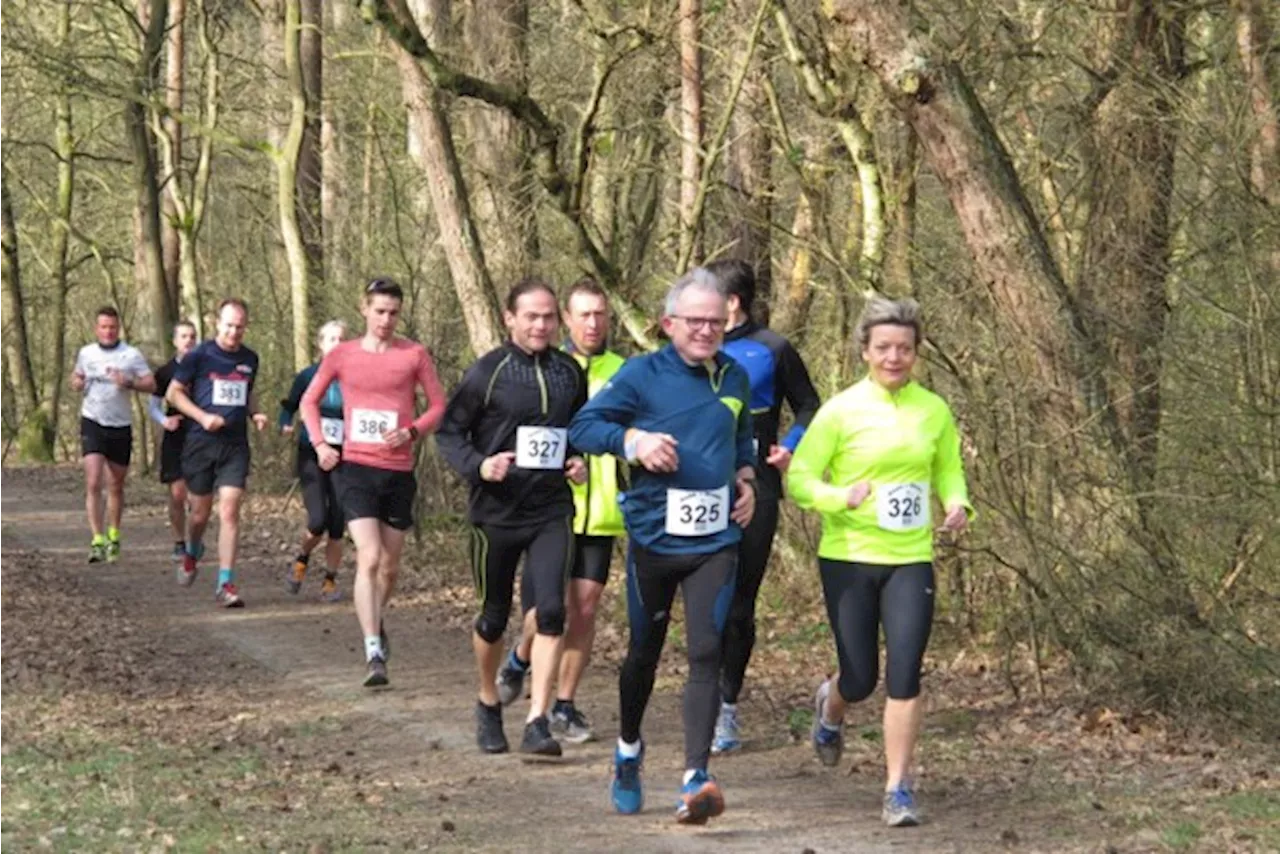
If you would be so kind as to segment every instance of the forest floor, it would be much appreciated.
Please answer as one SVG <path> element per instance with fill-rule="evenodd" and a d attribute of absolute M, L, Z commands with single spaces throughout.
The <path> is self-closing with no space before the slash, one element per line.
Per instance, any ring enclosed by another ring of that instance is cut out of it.
<path fill-rule="evenodd" d="M 394 645 L 391 691 L 364 691 L 359 635 L 349 603 L 320 604 L 314 579 L 295 597 L 282 588 L 298 508 L 281 495 L 257 497 L 249 507 L 239 582 L 249 606 L 240 612 L 215 609 L 208 569 L 191 589 L 176 586 L 159 488 L 133 480 L 121 562 L 87 567 L 81 481 L 76 468 L 7 468 L 3 475 L 3 847 L 15 851 L 479 851 L 946 852 L 993 851 L 1280 851 L 1280 758 L 1277 748 L 1180 728 L 1153 715 L 1122 715 L 1050 684 L 1043 699 L 1014 698 L 995 668 L 941 642 L 930 655 L 929 706 L 917 784 L 928 821 L 916 829 L 888 830 L 878 822 L 881 780 L 879 703 L 869 702 L 851 712 L 847 755 L 839 769 L 821 768 L 807 743 L 810 694 L 829 662 L 830 639 L 821 631 L 765 634 L 742 707 L 750 741 L 743 753 L 712 762 L 726 792 L 727 813 L 704 828 L 679 827 L 672 818 L 681 757 L 681 637 L 674 633 L 645 725 L 647 802 L 641 816 L 615 816 L 606 799 L 616 714 L 616 673 L 625 633 L 614 582 L 603 610 L 609 620 L 579 701 L 603 737 L 551 765 L 524 764 L 516 755 L 485 757 L 474 748 L 474 676 L 468 627 L 473 607 L 463 572 L 445 571 L 453 532 L 437 533 L 414 545 L 416 558 L 386 624 Z M 522 701 L 506 713 L 508 737 L 517 741 L 525 707 Z"/>

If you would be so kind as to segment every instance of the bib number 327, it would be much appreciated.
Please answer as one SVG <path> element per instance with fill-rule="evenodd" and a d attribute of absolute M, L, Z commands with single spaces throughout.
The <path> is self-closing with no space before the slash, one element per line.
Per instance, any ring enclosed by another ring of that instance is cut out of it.
<path fill-rule="evenodd" d="M 518 468 L 541 470 L 558 470 L 564 467 L 568 431 L 564 428 L 537 426 L 519 426 L 517 430 L 516 464 Z"/>
<path fill-rule="evenodd" d="M 679 536 L 708 536 L 726 530 L 729 520 L 729 488 L 727 485 L 715 490 L 685 490 L 672 488 L 667 490 L 666 533 Z"/>
<path fill-rule="evenodd" d="M 397 411 L 385 410 L 353 409 L 350 427 L 350 441 L 354 443 L 383 444 L 383 433 L 398 429 L 398 415 Z"/>
<path fill-rule="evenodd" d="M 929 524 L 929 486 L 924 481 L 913 483 L 887 484 L 876 487 L 876 508 L 879 527 L 885 530 L 902 531 L 918 529 Z"/>

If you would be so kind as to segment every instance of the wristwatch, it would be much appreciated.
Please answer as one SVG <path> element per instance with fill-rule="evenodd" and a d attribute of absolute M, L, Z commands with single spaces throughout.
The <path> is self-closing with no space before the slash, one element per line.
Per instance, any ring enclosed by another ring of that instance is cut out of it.
<path fill-rule="evenodd" d="M 624 456 L 627 463 L 632 464 L 636 463 L 638 459 L 638 443 L 644 432 L 636 430 L 629 439 L 624 439 Z"/>

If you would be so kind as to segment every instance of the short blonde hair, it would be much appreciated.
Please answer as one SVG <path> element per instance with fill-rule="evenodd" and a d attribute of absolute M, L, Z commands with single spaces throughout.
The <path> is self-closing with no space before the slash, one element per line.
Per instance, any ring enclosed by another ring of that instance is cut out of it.
<path fill-rule="evenodd" d="M 320 327 L 317 334 L 317 346 L 322 342 L 327 333 L 337 330 L 340 340 L 344 338 L 348 330 L 348 326 L 346 322 L 342 320 L 335 319 L 327 322 Z"/>
<path fill-rule="evenodd" d="M 894 300 L 879 296 L 874 296 L 867 301 L 857 323 L 855 337 L 861 351 L 868 347 L 871 331 L 875 327 L 881 325 L 892 325 L 910 327 L 914 334 L 914 344 L 918 347 L 924 337 L 919 304 L 913 299 Z"/>

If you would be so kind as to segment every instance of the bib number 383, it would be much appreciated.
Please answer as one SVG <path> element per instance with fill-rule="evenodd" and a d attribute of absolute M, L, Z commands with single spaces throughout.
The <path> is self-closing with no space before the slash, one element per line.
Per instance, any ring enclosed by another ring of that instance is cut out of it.
<path fill-rule="evenodd" d="M 558 470 L 564 468 L 567 439 L 567 430 L 563 428 L 540 426 L 519 426 L 517 430 L 516 464 L 518 468 L 541 470 Z"/>
<path fill-rule="evenodd" d="M 729 520 L 729 488 L 727 485 L 715 490 L 687 490 L 671 488 L 667 492 L 666 533 L 679 536 L 708 536 L 726 530 Z"/>
<path fill-rule="evenodd" d="M 212 385 L 212 403 L 217 406 L 242 407 L 247 405 L 248 393 L 248 380 L 236 380 L 215 378 Z"/>
<path fill-rule="evenodd" d="M 876 487 L 876 507 L 878 524 L 881 529 L 895 531 L 904 531 L 918 529 L 929 524 L 930 511 L 929 502 L 929 487 L 927 481 L 913 483 L 885 484 Z"/>
<path fill-rule="evenodd" d="M 383 433 L 398 429 L 398 412 L 391 410 L 352 409 L 351 423 L 347 426 L 350 432 L 349 440 L 353 443 L 383 444 Z"/>

